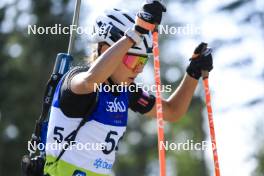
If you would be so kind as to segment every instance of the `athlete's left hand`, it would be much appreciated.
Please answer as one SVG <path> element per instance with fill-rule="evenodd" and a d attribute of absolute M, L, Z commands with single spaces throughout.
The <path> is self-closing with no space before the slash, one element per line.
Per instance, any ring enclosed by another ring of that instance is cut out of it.
<path fill-rule="evenodd" d="M 189 60 L 191 61 L 189 65 L 186 70 L 188 74 L 189 75 L 194 78 L 198 80 L 201 76 L 201 74 L 202 70 L 210 72 L 213 68 L 213 58 L 211 52 L 213 51 L 209 48 L 207 48 L 207 43 L 203 43 L 203 42 L 197 46 L 191 59 Z"/>

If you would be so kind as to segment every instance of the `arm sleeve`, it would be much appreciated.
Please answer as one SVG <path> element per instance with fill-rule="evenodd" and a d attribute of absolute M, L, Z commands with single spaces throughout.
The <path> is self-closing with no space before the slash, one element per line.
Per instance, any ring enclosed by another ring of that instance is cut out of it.
<path fill-rule="evenodd" d="M 146 92 L 141 88 L 137 88 L 137 89 L 130 91 L 129 96 L 129 107 L 132 111 L 142 113 L 140 114 L 144 114 L 148 112 L 152 109 L 155 104 L 156 99 L 155 96 L 151 95 Z M 131 84 L 135 86 L 137 85 L 135 84 Z"/>
<path fill-rule="evenodd" d="M 77 67 L 68 72 L 63 82 L 60 90 L 60 94 L 59 101 L 62 112 L 67 116 L 73 118 L 80 118 L 86 115 L 89 111 L 92 106 L 96 101 L 96 94 L 95 92 L 87 94 L 76 94 L 70 90 L 70 83 L 73 77 L 79 73 L 82 72 L 86 71 L 90 68 L 86 67 Z"/>

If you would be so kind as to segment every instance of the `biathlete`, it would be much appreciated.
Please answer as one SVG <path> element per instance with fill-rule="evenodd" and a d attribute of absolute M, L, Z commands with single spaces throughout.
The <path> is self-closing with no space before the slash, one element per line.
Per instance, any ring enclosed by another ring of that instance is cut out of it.
<path fill-rule="evenodd" d="M 150 1 L 143 5 L 142 9 L 135 16 L 125 11 L 117 9 L 109 10 L 97 18 L 91 40 L 97 44 L 97 56 L 95 60 L 86 67 L 80 67 L 72 69 L 65 75 L 58 85 L 54 97 L 51 109 L 47 137 L 47 144 L 53 143 L 62 144 L 67 143 L 78 125 L 86 117 L 86 121 L 75 136 L 74 145 L 78 143 L 85 144 L 104 144 L 101 149 L 95 150 L 80 150 L 76 147 L 72 147 L 61 154 L 61 149 L 52 149 L 46 146 L 46 163 L 44 169 L 44 174 L 48 176 L 103 176 L 110 175 L 115 159 L 115 154 L 118 149 L 118 144 L 123 135 L 126 130 L 128 114 L 128 109 L 142 114 L 147 117 L 155 118 L 156 114 L 156 105 L 155 96 L 149 94 L 140 89 L 135 89 L 138 91 L 127 91 L 119 92 L 113 88 L 112 91 L 105 91 L 105 89 L 97 90 L 94 85 L 99 85 L 106 86 L 127 84 L 123 86 L 137 85 L 133 80 L 143 71 L 144 65 L 148 62 L 148 57 L 152 52 L 152 37 L 151 33 L 155 26 L 160 24 L 163 12 L 167 9 L 158 1 Z M 175 122 L 186 113 L 190 103 L 199 79 L 201 76 L 201 70 L 211 71 L 213 67 L 212 64 L 212 54 L 207 55 L 201 55 L 196 59 L 191 61 L 188 67 L 181 83 L 168 99 L 162 100 L 164 121 Z M 202 49 L 200 44 L 195 51 L 196 55 Z"/>

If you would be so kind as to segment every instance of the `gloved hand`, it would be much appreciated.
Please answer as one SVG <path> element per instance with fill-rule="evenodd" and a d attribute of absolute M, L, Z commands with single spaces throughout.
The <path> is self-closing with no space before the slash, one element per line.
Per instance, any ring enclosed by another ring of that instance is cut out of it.
<path fill-rule="evenodd" d="M 155 28 L 155 26 L 160 24 L 162 19 L 162 13 L 165 12 L 166 12 L 166 8 L 160 1 L 156 0 L 146 0 L 146 2 L 144 3 L 141 11 L 137 13 L 135 28 L 136 31 L 142 34 L 146 34 L 150 31 L 153 31 Z"/>
<path fill-rule="evenodd" d="M 189 65 L 186 70 L 189 76 L 190 76 L 198 80 L 201 77 L 202 73 L 201 74 L 202 70 L 204 70 L 210 72 L 213 68 L 213 58 L 211 52 L 213 51 L 209 48 L 207 48 L 207 43 L 203 43 L 203 42 L 197 46 L 191 59 L 189 60 L 191 61 Z"/>

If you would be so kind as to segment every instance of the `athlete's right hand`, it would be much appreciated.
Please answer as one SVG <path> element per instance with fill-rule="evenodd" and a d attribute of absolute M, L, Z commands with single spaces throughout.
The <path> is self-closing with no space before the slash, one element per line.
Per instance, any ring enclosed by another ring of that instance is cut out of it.
<path fill-rule="evenodd" d="M 142 10 L 137 13 L 135 28 L 135 30 L 142 34 L 145 34 L 149 32 L 154 30 L 156 26 L 160 24 L 162 19 L 162 13 L 165 12 L 166 12 L 166 7 L 160 1 L 156 0 L 146 0 L 146 1 L 143 5 Z"/>

